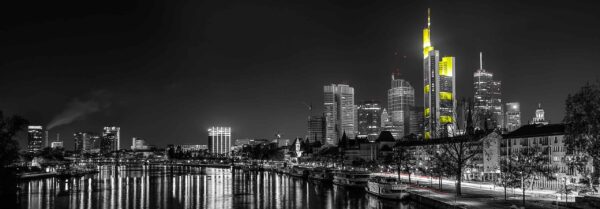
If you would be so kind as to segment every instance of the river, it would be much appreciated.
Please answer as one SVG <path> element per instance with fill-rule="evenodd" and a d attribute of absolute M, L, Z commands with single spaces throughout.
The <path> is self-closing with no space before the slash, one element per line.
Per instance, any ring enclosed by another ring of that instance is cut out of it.
<path fill-rule="evenodd" d="M 350 190 L 334 185 L 326 185 L 271 172 L 252 172 L 237 170 L 213 168 L 178 174 L 172 174 L 165 172 L 119 171 L 103 170 L 97 174 L 68 179 L 50 178 L 38 180 L 32 180 L 20 183 L 21 194 L 20 199 L 22 209 L 144 209 L 167 208 L 171 209 L 222 208 L 256 209 L 335 208 L 381 208 L 422 209 L 426 207 L 408 202 L 399 202 L 379 199 L 360 190 Z"/>

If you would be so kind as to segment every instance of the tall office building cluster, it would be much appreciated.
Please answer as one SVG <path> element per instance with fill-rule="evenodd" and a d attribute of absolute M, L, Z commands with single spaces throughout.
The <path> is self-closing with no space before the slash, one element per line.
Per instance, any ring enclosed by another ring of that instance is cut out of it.
<path fill-rule="evenodd" d="M 73 134 L 74 144 L 74 151 L 77 153 L 107 153 L 114 152 L 120 150 L 120 131 L 121 131 L 120 127 L 112 126 L 103 127 L 101 134 L 95 132 L 87 131 L 81 132 L 77 132 Z"/>
<path fill-rule="evenodd" d="M 480 53 L 480 67 L 474 74 L 474 112 L 475 110 L 474 120 L 476 129 L 483 129 L 487 128 L 489 129 L 502 128 L 503 123 L 503 119 L 501 95 L 501 82 L 493 79 L 493 73 L 486 71 L 483 67 L 483 62 L 482 53 Z"/>
<path fill-rule="evenodd" d="M 441 57 L 439 51 L 434 49 L 431 40 L 431 20 L 429 11 L 428 10 L 427 26 L 423 31 L 423 46 L 424 100 L 424 138 L 427 139 L 442 137 L 453 134 L 456 130 L 455 120 L 456 115 L 455 72 L 455 58 L 451 56 L 447 56 Z"/>
<path fill-rule="evenodd" d="M 210 153 L 217 154 L 222 154 L 226 155 L 230 154 L 231 149 L 232 145 L 231 132 L 231 127 L 213 127 L 215 126 L 208 128 L 208 149 Z"/>
<path fill-rule="evenodd" d="M 356 128 L 356 112 L 354 88 L 344 84 L 333 84 L 324 86 L 324 105 L 325 127 L 325 143 L 330 144 L 337 145 L 339 137 L 341 137 L 344 133 L 348 136 L 355 136 Z"/>
<path fill-rule="evenodd" d="M 99 148 L 100 150 L 101 138 L 97 133 L 89 132 L 78 132 L 74 134 L 74 151 L 78 153 L 98 152 L 97 151 Z"/>
<path fill-rule="evenodd" d="M 502 104 L 501 81 L 495 80 L 492 73 L 484 69 L 482 53 L 480 53 L 480 66 L 474 73 L 474 101 L 463 104 L 463 108 L 457 108 L 455 56 L 442 56 L 439 51 L 434 48 L 432 41 L 431 13 L 428 9 L 427 26 L 423 30 L 423 106 L 416 105 L 414 87 L 397 73 L 392 73 L 391 86 L 387 93 L 387 108 L 375 101 L 366 101 L 354 106 L 354 88 L 343 84 L 333 84 L 324 86 L 324 113 L 322 117 L 318 116 L 309 117 L 308 126 L 308 136 L 312 139 L 335 145 L 344 132 L 348 137 L 372 138 L 377 136 L 380 131 L 389 131 L 395 139 L 400 139 L 407 135 L 412 134 L 424 139 L 440 138 L 464 133 L 466 127 L 467 107 L 474 109 L 472 117 L 476 129 L 500 129 L 509 131 L 514 130 L 521 126 L 519 103 L 515 102 Z"/>
<path fill-rule="evenodd" d="M 41 150 L 47 147 L 54 148 L 62 148 L 63 143 L 60 139 L 58 133 L 56 138 L 54 141 L 50 142 L 48 138 L 48 130 L 43 130 L 43 126 L 37 125 L 32 125 L 27 127 L 27 151 L 30 152 L 36 152 Z"/>

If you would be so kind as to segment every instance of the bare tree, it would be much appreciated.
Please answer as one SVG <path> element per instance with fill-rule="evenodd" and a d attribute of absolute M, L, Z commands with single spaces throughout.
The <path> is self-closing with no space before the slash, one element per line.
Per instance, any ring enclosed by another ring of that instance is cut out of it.
<path fill-rule="evenodd" d="M 522 197 L 523 205 L 525 205 L 525 194 L 527 188 L 532 188 L 535 178 L 543 177 L 551 179 L 554 178 L 552 174 L 554 171 L 553 167 L 548 166 L 548 157 L 542 154 L 542 148 L 538 146 L 533 147 L 525 147 L 518 151 L 511 153 L 506 161 L 506 166 L 508 166 L 507 174 L 511 176 L 508 179 L 512 178 L 513 182 L 520 180 L 522 192 Z"/>
<path fill-rule="evenodd" d="M 498 181 L 496 181 L 496 184 L 502 186 L 504 190 L 504 200 L 507 200 L 507 188 L 510 187 L 514 187 L 518 181 L 518 180 L 517 176 L 513 175 L 513 171 L 512 164 L 508 161 L 509 157 L 502 157 L 504 158 L 500 159 L 499 165 L 500 173 Z"/>
<path fill-rule="evenodd" d="M 426 162 L 426 169 L 422 170 L 425 174 L 426 173 L 431 176 L 435 176 L 434 175 L 438 177 L 438 189 L 442 191 L 443 176 L 451 169 L 445 166 L 449 165 L 444 161 L 448 160 L 449 159 L 444 159 L 445 155 L 439 150 L 439 146 L 437 145 L 430 145 L 430 146 L 423 147 L 431 158 Z"/>
<path fill-rule="evenodd" d="M 411 183 L 411 173 L 412 169 L 415 165 L 415 158 L 414 153 L 411 153 L 407 146 L 395 146 L 394 149 L 394 156 L 396 163 L 398 175 L 398 178 L 401 182 L 401 178 L 400 174 L 402 170 L 408 174 L 409 184 Z"/>
<path fill-rule="evenodd" d="M 438 150 L 431 154 L 440 162 L 442 162 L 445 169 L 449 174 L 455 176 L 456 180 L 456 193 L 459 197 L 461 194 L 461 187 L 462 177 L 464 172 L 467 167 L 471 165 L 471 160 L 478 154 L 482 153 L 481 147 L 481 143 L 477 142 L 477 135 L 463 135 L 458 137 L 447 138 L 447 141 L 438 145 Z"/>

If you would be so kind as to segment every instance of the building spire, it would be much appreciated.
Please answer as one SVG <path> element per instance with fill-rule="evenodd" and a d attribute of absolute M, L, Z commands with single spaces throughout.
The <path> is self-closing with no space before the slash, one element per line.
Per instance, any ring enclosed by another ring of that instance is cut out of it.
<path fill-rule="evenodd" d="M 430 51 L 434 50 L 434 49 L 431 43 L 430 36 L 430 8 L 428 8 L 427 25 L 427 26 L 423 31 L 423 48 L 424 58 L 427 58 Z"/>
<path fill-rule="evenodd" d="M 480 69 L 483 69 L 482 55 L 482 52 L 480 52 Z"/>
<path fill-rule="evenodd" d="M 428 12 L 427 23 L 428 29 L 430 26 L 430 8 L 428 8 Z"/>

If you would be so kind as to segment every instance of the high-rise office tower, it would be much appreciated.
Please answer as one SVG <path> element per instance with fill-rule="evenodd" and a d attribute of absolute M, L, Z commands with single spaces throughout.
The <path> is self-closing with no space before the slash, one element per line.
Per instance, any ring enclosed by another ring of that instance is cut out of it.
<path fill-rule="evenodd" d="M 217 154 L 222 154 L 226 155 L 230 154 L 231 146 L 232 148 L 231 137 L 231 127 L 212 127 L 208 129 L 208 149 L 210 153 Z"/>
<path fill-rule="evenodd" d="M 536 109 L 535 116 L 533 119 L 533 124 L 540 124 L 547 125 L 548 123 L 549 122 L 545 120 L 545 112 L 543 108 L 542 110 L 541 103 L 538 103 L 538 108 Z"/>
<path fill-rule="evenodd" d="M 365 138 L 373 142 L 378 136 L 381 129 L 381 117 L 382 109 L 379 102 L 375 101 L 363 101 L 358 107 L 357 111 L 357 115 L 358 137 Z"/>
<path fill-rule="evenodd" d="M 520 104 L 517 102 L 512 102 L 510 103 L 506 103 L 505 108 L 505 110 L 504 129 L 509 132 L 513 131 L 517 129 L 521 126 L 520 108 Z"/>
<path fill-rule="evenodd" d="M 30 152 L 35 152 L 41 150 L 43 147 L 44 142 L 43 137 L 43 130 L 42 126 L 28 126 L 28 143 L 27 150 Z"/>
<path fill-rule="evenodd" d="M 322 116 L 310 116 L 308 119 L 308 134 L 307 138 L 312 142 L 320 141 L 323 145 L 325 143 L 324 138 L 325 140 L 325 118 Z"/>
<path fill-rule="evenodd" d="M 102 135 L 101 150 L 102 152 L 106 153 L 120 150 L 120 127 L 116 127 L 112 126 L 114 127 L 104 127 Z"/>
<path fill-rule="evenodd" d="M 74 134 L 74 151 L 77 152 L 81 153 L 86 152 L 90 152 L 93 148 L 94 150 L 94 137 L 98 135 L 88 132 L 78 132 Z"/>
<path fill-rule="evenodd" d="M 424 139 L 437 138 L 452 135 L 455 130 L 455 122 L 456 114 L 455 109 L 456 105 L 455 82 L 455 58 L 450 56 L 440 57 L 439 51 L 434 49 L 430 39 L 431 27 L 429 9 L 428 11 L 427 26 L 423 31 L 424 79 Z"/>
<path fill-rule="evenodd" d="M 424 116 L 423 112 L 424 108 L 420 106 L 414 106 L 413 109 L 414 109 L 413 113 L 415 114 L 411 115 L 411 122 L 412 120 L 416 121 L 413 123 L 415 124 L 411 123 L 411 129 L 410 127 L 411 133 L 421 137 L 423 136 L 424 124 Z"/>
<path fill-rule="evenodd" d="M 480 67 L 474 74 L 474 125 L 476 129 L 484 129 L 486 126 L 488 129 L 501 128 L 503 123 L 503 118 L 501 96 L 501 82 L 493 79 L 493 73 L 487 71 L 483 68 L 482 53 L 480 53 Z"/>
<path fill-rule="evenodd" d="M 347 136 L 354 136 L 356 129 L 355 122 L 356 124 L 356 110 L 354 102 L 354 88 L 344 84 L 332 84 L 330 85 L 324 86 L 324 110 L 326 127 L 325 130 L 326 143 L 336 145 L 339 140 L 337 139 L 345 132 Z"/>
<path fill-rule="evenodd" d="M 399 139 L 411 133 L 416 133 L 417 125 L 416 115 L 414 107 L 415 107 L 415 93 L 414 89 L 408 81 L 399 78 L 399 73 L 392 74 L 391 87 L 388 91 L 388 112 L 391 118 L 391 122 L 393 127 L 390 131 L 395 139 Z"/>

